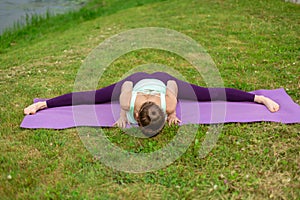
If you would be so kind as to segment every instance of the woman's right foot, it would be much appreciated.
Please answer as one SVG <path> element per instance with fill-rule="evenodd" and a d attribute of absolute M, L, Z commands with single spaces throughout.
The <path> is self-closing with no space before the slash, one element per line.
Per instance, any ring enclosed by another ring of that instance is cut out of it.
<path fill-rule="evenodd" d="M 29 106 L 24 109 L 24 114 L 28 115 L 31 114 L 35 114 L 37 111 L 47 107 L 47 106 L 46 102 L 39 102 L 35 103 Z"/>

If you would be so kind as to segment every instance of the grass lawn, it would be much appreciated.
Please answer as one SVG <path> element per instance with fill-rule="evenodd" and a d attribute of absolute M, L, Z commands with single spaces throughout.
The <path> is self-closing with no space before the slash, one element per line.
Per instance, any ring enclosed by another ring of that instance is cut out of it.
<path fill-rule="evenodd" d="M 19 127 L 23 117 L 23 108 L 31 103 L 34 97 L 52 97 L 72 91 L 77 72 L 86 56 L 104 40 L 118 33 L 135 28 L 146 27 L 163 27 L 178 31 L 192 38 L 199 43 L 209 52 L 220 72 L 225 86 L 248 91 L 260 89 L 273 89 L 283 87 L 296 103 L 300 104 L 300 40 L 299 5 L 277 0 L 268 1 L 256 0 L 247 1 L 225 0 L 167 0 L 163 1 L 147 0 L 142 1 L 132 0 L 125 1 L 115 0 L 107 1 L 93 0 L 80 11 L 42 20 L 37 17 L 30 26 L 7 33 L 0 37 L 0 109 L 0 195 L 1 199 L 300 199 L 300 124 L 284 124 L 267 122 L 253 123 L 235 123 L 225 124 L 216 145 L 205 158 L 199 158 L 197 153 L 208 129 L 208 125 L 201 125 L 193 142 L 182 156 L 170 165 L 157 171 L 134 174 L 113 170 L 95 159 L 85 147 L 79 137 L 77 129 L 55 130 L 40 129 L 36 130 L 23 129 Z M 176 55 L 160 50 L 147 49 L 132 52 L 124 55 L 110 65 L 99 83 L 100 88 L 119 80 L 123 75 L 136 66 L 153 62 L 167 65 L 181 73 L 189 81 L 196 84 L 204 84 L 202 78 L 190 63 Z M 103 129 L 109 140 L 128 151 L 141 152 L 152 152 L 166 145 L 175 135 L 178 127 L 165 127 L 162 133 L 155 138 L 143 139 L 125 135 L 117 128 L 109 128 Z"/>

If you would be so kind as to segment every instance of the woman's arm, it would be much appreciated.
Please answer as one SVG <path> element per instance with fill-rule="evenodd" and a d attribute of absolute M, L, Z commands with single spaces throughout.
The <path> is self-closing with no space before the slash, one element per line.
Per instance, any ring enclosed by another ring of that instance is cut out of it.
<path fill-rule="evenodd" d="M 125 81 L 122 86 L 121 89 L 121 93 L 119 98 L 121 111 L 120 112 L 120 118 L 112 125 L 114 126 L 116 125 L 121 128 L 125 128 L 128 123 L 128 119 L 127 118 L 126 113 L 130 108 L 130 102 L 132 94 L 133 84 L 131 81 Z"/>
<path fill-rule="evenodd" d="M 167 83 L 166 100 L 166 111 L 168 115 L 168 119 L 169 125 L 174 124 L 180 123 L 181 121 L 177 118 L 176 113 L 177 100 L 178 88 L 176 81 L 172 80 L 169 80 Z"/>

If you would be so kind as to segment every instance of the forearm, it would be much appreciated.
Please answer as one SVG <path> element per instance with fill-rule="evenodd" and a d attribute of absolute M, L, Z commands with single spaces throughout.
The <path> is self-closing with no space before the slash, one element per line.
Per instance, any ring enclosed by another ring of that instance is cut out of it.
<path fill-rule="evenodd" d="M 121 108 L 120 113 L 120 119 L 122 117 L 123 118 L 127 118 L 126 111 L 127 113 L 127 111 Z"/>

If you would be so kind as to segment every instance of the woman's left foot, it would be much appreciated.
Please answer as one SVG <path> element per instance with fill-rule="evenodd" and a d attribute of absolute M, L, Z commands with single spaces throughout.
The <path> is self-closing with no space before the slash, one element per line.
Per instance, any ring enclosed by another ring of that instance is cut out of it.
<path fill-rule="evenodd" d="M 263 96 L 257 96 L 256 94 L 255 99 L 254 101 L 258 103 L 264 104 L 269 110 L 271 112 L 276 112 L 278 111 L 280 107 L 278 103 L 277 103 L 271 99 L 267 97 Z"/>

